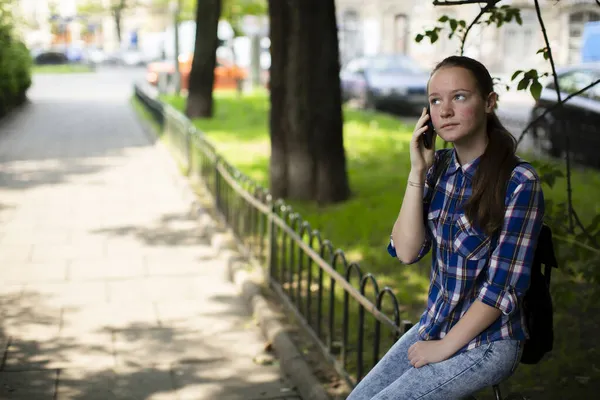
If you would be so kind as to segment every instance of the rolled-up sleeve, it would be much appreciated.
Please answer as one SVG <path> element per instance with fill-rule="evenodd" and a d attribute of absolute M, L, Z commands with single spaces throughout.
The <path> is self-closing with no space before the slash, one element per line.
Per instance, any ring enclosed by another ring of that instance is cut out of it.
<path fill-rule="evenodd" d="M 517 185 L 506 207 L 504 222 L 498 238 L 497 246 L 492 252 L 485 281 L 479 291 L 477 299 L 486 304 L 501 310 L 503 314 L 509 315 L 513 312 L 529 286 L 531 274 L 531 270 L 538 238 L 542 225 L 544 214 L 544 201 L 541 183 L 538 179 L 532 179 Z"/>
<path fill-rule="evenodd" d="M 404 264 L 408 265 L 413 264 L 417 262 L 425 256 L 429 252 L 431 245 L 431 240 L 426 228 L 426 237 L 419 251 L 418 255 L 414 259 L 407 263 Z M 387 248 L 389 254 L 393 257 L 397 257 L 397 255 L 394 244 L 393 240 L 390 236 L 390 241 Z"/>

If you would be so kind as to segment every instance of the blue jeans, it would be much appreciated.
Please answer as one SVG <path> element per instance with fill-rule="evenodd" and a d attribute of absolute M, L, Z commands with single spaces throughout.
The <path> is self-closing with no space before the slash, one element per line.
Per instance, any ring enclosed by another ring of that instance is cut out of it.
<path fill-rule="evenodd" d="M 432 400 L 437 399 L 444 400 L 461 399 L 489 386 L 499 383 L 513 374 L 520 361 L 522 350 L 522 342 L 518 340 L 502 340 L 482 345 L 474 349 L 461 353 L 441 362 L 430 364 L 417 369 L 411 366 L 407 355 L 409 347 L 419 340 L 417 324 L 402 336 L 354 389 L 346 400 L 404 400 L 411 399 Z"/>

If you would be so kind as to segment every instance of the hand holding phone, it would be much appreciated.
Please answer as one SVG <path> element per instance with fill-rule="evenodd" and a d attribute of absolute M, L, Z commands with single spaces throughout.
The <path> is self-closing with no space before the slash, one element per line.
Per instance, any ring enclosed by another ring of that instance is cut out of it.
<path fill-rule="evenodd" d="M 435 131 L 433 125 L 430 111 L 430 107 L 428 105 L 427 109 L 427 113 L 429 116 L 429 118 L 426 123 L 427 127 L 427 130 L 423 133 L 421 139 L 422 137 L 423 144 L 426 149 L 431 149 L 433 145 L 433 140 Z"/>

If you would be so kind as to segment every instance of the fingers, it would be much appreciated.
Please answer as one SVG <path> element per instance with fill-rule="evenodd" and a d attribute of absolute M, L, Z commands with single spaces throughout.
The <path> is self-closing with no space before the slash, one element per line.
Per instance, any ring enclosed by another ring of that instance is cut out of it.
<path fill-rule="evenodd" d="M 414 366 L 417 360 L 416 353 L 417 353 L 416 348 L 417 343 L 415 343 L 409 347 L 408 352 L 408 358 L 411 365 Z"/>
<path fill-rule="evenodd" d="M 422 135 L 428 130 L 428 126 L 426 125 L 423 126 L 417 129 L 413 132 L 412 141 L 415 142 L 419 141 L 421 136 Z"/>
<path fill-rule="evenodd" d="M 428 364 L 428 362 L 422 358 L 414 357 L 416 358 L 410 359 L 409 360 L 410 364 L 415 368 L 419 368 Z"/>
<path fill-rule="evenodd" d="M 410 359 L 414 352 L 415 352 L 416 348 L 418 342 L 414 343 L 409 347 L 407 354 L 409 359 Z"/>
<path fill-rule="evenodd" d="M 417 122 L 412 138 L 415 139 L 419 138 L 422 134 L 428 130 L 428 127 L 427 122 L 430 117 L 428 113 L 426 115 L 425 110 Z"/>
<path fill-rule="evenodd" d="M 430 117 L 431 116 L 427 113 L 425 108 L 424 108 L 422 113 L 418 120 L 415 128 L 419 128 L 423 126 Z"/>
<path fill-rule="evenodd" d="M 410 346 L 407 353 L 408 353 L 408 358 L 411 365 L 415 368 L 419 368 L 428 364 L 429 363 L 418 354 L 418 342 Z"/>

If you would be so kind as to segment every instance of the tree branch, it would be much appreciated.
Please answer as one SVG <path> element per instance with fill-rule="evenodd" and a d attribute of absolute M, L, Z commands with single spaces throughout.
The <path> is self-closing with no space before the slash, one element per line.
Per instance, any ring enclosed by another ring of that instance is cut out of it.
<path fill-rule="evenodd" d="M 551 65 L 554 83 L 556 90 L 558 103 L 562 103 L 560 88 L 553 55 L 552 50 L 540 9 L 539 0 L 534 0 L 535 7 L 537 16 L 542 32 L 547 50 L 548 58 Z M 569 135 L 565 135 L 566 153 L 567 181 L 567 186 L 568 204 L 570 228 L 572 232 L 574 228 L 573 221 L 572 193 L 570 167 L 570 146 Z"/>
<path fill-rule="evenodd" d="M 586 229 L 579 218 L 575 210 L 572 210 L 575 220 L 582 231 L 588 238 L 593 246 L 597 249 L 599 247 L 597 242 L 595 239 Z"/>
<path fill-rule="evenodd" d="M 473 4 L 477 4 L 488 3 L 491 1 L 489 0 L 466 0 L 448 1 L 444 1 L 434 0 L 433 3 L 434 6 L 453 6 L 458 5 Z M 497 0 L 496 3 L 499 1 L 501 0 Z"/>
<path fill-rule="evenodd" d="M 488 1 L 485 7 L 482 7 L 479 13 L 466 29 L 464 34 L 461 40 L 460 55 L 464 55 L 464 49 L 466 42 L 467 37 L 470 31 L 473 27 L 485 13 L 495 6 L 495 4 L 499 2 L 501 0 L 494 0 L 496 1 L 491 0 L 493 1 Z"/>

